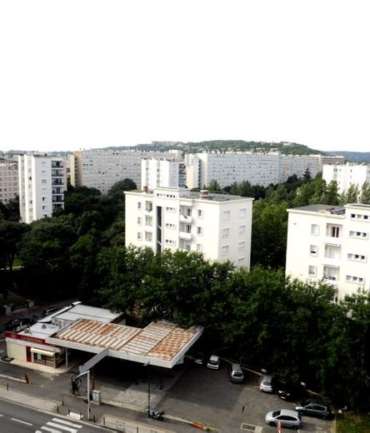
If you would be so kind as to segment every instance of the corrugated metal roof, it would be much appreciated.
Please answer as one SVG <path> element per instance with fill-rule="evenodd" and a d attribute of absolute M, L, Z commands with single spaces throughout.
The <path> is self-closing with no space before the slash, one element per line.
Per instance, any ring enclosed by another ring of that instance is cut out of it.
<path fill-rule="evenodd" d="M 194 327 L 187 329 L 181 328 L 172 323 L 163 321 L 153 322 L 146 327 L 142 329 L 129 326 L 109 323 L 105 324 L 95 320 L 81 319 L 56 334 L 52 337 L 54 342 L 58 340 L 68 341 L 73 343 L 124 352 L 136 355 L 148 356 L 167 361 L 171 360 L 184 349 L 189 342 L 197 335 L 201 332 L 199 328 Z"/>

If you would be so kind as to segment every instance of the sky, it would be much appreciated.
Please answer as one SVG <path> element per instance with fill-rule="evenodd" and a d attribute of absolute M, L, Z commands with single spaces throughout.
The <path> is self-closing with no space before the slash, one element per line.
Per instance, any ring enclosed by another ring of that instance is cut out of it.
<path fill-rule="evenodd" d="M 370 2 L 366 0 L 121 0 L 24 0 L 0 1 L 0 150 L 70 150 L 116 145 L 131 145 L 161 140 L 196 141 L 215 139 L 234 139 L 299 142 L 321 150 L 370 151 L 370 27 L 369 22 Z"/>

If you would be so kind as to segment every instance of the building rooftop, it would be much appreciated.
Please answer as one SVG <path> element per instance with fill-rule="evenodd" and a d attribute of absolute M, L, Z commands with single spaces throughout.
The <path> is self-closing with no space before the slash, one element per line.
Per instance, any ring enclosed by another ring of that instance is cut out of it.
<path fill-rule="evenodd" d="M 107 309 L 99 308 L 81 304 L 79 303 L 74 303 L 69 306 L 63 308 L 39 320 L 38 322 L 22 331 L 18 334 L 37 338 L 44 339 L 59 331 L 63 328 L 74 323 L 75 322 L 82 319 L 89 320 L 94 320 L 101 324 L 109 323 L 119 318 L 123 314 L 119 313 L 114 313 Z"/>
<path fill-rule="evenodd" d="M 343 206 L 337 206 L 321 204 L 315 204 L 299 207 L 289 209 L 288 211 L 299 211 L 315 213 L 326 214 L 331 215 L 344 216 L 347 209 L 353 209 L 353 208 L 361 210 L 370 210 L 370 204 L 354 203 L 350 203 Z"/>
<path fill-rule="evenodd" d="M 144 328 L 137 328 L 120 324 L 104 323 L 93 320 L 82 319 L 59 331 L 46 340 L 49 344 L 96 353 L 108 349 L 110 356 L 143 363 L 171 368 L 182 358 L 191 346 L 200 336 L 203 330 L 201 327 L 181 328 L 172 323 L 164 321 L 153 322 Z"/>
<path fill-rule="evenodd" d="M 344 215 L 345 213 L 345 208 L 341 206 L 337 206 L 321 204 L 314 204 L 310 205 L 289 209 L 289 211 L 302 211 L 307 212 L 324 214 L 339 215 Z"/>
<path fill-rule="evenodd" d="M 201 200 L 217 202 L 223 202 L 241 200 L 255 200 L 251 197 L 245 197 L 236 195 L 215 193 L 211 193 L 207 190 L 195 191 L 191 191 L 185 188 L 172 188 L 160 187 L 153 190 L 143 191 L 138 190 L 134 191 L 125 191 L 125 194 L 147 194 L 151 196 L 155 196 L 159 198 L 163 195 L 166 196 L 163 198 L 177 198 L 195 200 Z"/>

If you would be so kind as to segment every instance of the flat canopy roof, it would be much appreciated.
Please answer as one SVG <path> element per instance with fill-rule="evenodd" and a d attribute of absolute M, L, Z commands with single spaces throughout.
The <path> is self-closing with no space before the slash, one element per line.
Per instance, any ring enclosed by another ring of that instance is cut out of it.
<path fill-rule="evenodd" d="M 102 322 L 96 320 L 80 319 L 69 326 L 57 332 L 45 340 L 48 344 L 94 353 L 109 349 L 109 356 L 113 357 L 167 368 L 171 368 L 179 362 L 190 348 L 202 334 L 203 327 L 181 328 L 172 323 L 164 321 L 153 322 L 144 328 L 137 328 L 129 326 Z"/>

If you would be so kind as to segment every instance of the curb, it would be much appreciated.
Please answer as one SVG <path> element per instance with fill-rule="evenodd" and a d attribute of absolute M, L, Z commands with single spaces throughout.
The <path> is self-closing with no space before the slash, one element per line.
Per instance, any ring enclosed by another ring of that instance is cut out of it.
<path fill-rule="evenodd" d="M 13 404 L 13 405 L 22 407 L 28 409 L 55 417 L 56 415 L 59 417 L 70 421 L 71 419 L 70 417 L 60 414 L 56 412 L 53 412 L 42 410 L 39 408 L 23 403 L 15 402 L 12 400 L 5 398 L 7 397 L 0 396 L 0 400 Z M 79 422 L 89 427 L 98 428 L 104 430 L 108 432 L 113 432 L 117 433 L 116 431 L 99 424 L 100 425 L 93 424 L 89 422 L 83 420 L 79 420 Z"/>

